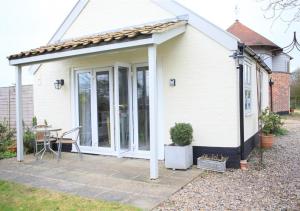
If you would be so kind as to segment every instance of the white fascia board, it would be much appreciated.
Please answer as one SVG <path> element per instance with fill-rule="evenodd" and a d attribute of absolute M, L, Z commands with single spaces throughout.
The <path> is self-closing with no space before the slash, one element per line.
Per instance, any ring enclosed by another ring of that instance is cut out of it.
<path fill-rule="evenodd" d="M 184 25 L 179 27 L 178 27 L 167 31 L 162 33 L 153 34 L 153 42 L 158 45 L 177 36 L 185 32 L 186 30 L 186 25 Z"/>
<path fill-rule="evenodd" d="M 144 46 L 152 44 L 154 44 L 153 39 L 151 36 L 150 38 L 132 41 L 127 42 L 110 44 L 101 46 L 84 48 L 80 49 L 64 51 L 55 53 L 51 53 L 43 55 L 34 56 L 23 58 L 18 59 L 14 59 L 9 61 L 10 65 L 30 65 L 35 64 L 52 61 L 59 60 L 72 57 L 79 56 L 95 54 L 109 51 L 114 50 L 124 49 L 127 48 Z"/>
<path fill-rule="evenodd" d="M 66 18 L 64 20 L 57 30 L 51 38 L 48 43 L 49 44 L 51 44 L 60 40 L 66 32 L 74 22 L 85 7 L 89 1 L 90 0 L 78 0 L 78 1 L 73 8 Z M 30 66 L 29 71 L 34 74 L 37 72 L 41 65 L 42 64 L 38 64 L 36 65 Z"/>
<path fill-rule="evenodd" d="M 155 3 L 162 8 L 177 16 L 189 15 L 188 16 L 188 20 L 189 24 L 208 36 L 223 46 L 227 49 L 232 51 L 237 50 L 237 43 L 240 40 L 228 32 L 220 28 L 202 17 L 185 7 L 173 0 L 151 0 Z"/>

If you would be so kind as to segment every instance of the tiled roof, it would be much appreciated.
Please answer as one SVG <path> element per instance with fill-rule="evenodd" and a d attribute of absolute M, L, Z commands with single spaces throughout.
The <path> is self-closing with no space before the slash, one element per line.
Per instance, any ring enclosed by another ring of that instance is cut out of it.
<path fill-rule="evenodd" d="M 130 28 L 112 32 L 83 37 L 76 39 L 61 42 L 33 49 L 8 56 L 9 61 L 10 60 L 40 55 L 45 54 L 53 53 L 61 51 L 71 50 L 90 47 L 107 44 L 114 41 L 125 41 L 129 39 L 138 38 L 143 35 L 151 35 L 155 33 L 161 33 L 169 30 L 186 24 L 187 22 L 183 20 L 177 20 L 161 23 L 156 24 Z"/>
<path fill-rule="evenodd" d="M 230 26 L 227 30 L 229 32 L 240 39 L 242 42 L 249 46 L 269 46 L 273 48 L 277 48 L 279 49 L 281 48 L 268 39 L 254 31 L 237 20 L 235 23 Z"/>

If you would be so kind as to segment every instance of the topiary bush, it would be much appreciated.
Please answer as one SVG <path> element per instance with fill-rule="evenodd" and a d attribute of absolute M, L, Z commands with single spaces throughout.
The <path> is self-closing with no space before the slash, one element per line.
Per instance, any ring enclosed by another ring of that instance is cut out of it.
<path fill-rule="evenodd" d="M 176 145 L 181 146 L 185 146 L 191 144 L 191 143 L 193 139 L 193 130 L 191 124 L 187 123 L 175 123 L 175 126 L 170 129 L 170 134 L 172 142 Z"/>

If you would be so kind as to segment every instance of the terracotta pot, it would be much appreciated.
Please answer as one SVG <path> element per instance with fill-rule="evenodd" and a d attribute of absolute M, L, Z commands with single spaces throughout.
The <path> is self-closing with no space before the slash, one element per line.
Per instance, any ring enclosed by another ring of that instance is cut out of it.
<path fill-rule="evenodd" d="M 9 149 L 8 150 L 13 153 L 17 151 L 17 150 L 16 146 L 11 146 L 7 148 Z"/>
<path fill-rule="evenodd" d="M 294 108 L 290 108 L 290 112 L 293 113 L 294 112 Z"/>
<path fill-rule="evenodd" d="M 261 137 L 261 147 L 264 148 L 271 148 L 273 144 L 273 140 L 274 136 L 273 134 L 267 135 L 260 134 L 262 135 L 260 135 Z"/>
<path fill-rule="evenodd" d="M 240 166 L 241 170 L 248 170 L 248 164 L 247 160 L 241 160 L 240 162 Z"/>

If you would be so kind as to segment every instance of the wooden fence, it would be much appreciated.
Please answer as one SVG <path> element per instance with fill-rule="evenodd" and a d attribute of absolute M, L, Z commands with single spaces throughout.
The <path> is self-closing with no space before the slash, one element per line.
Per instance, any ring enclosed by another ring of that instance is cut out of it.
<path fill-rule="evenodd" d="M 16 126 L 16 111 L 15 107 L 16 103 L 15 94 L 15 86 L 12 86 L 8 87 L 0 87 L 0 122 L 7 121 L 10 128 L 15 128 Z M 32 118 L 34 114 L 33 103 L 33 86 L 31 85 L 25 85 L 22 87 L 23 119 L 25 126 L 31 126 L 32 122 Z"/>

